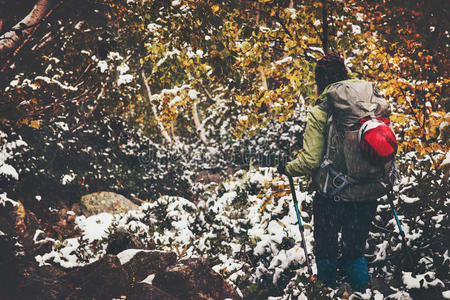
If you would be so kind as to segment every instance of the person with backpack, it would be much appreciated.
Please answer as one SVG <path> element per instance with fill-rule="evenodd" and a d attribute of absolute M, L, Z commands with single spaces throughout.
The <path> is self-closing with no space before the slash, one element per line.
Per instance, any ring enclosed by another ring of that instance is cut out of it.
<path fill-rule="evenodd" d="M 392 187 L 396 171 L 395 158 L 397 147 L 395 136 L 389 125 L 390 105 L 380 94 L 374 83 L 360 80 L 349 79 L 343 58 L 335 54 L 328 54 L 318 60 L 315 70 L 315 77 L 317 86 L 318 100 L 308 113 L 308 118 L 303 138 L 303 147 L 296 159 L 285 165 L 279 165 L 278 172 L 292 177 L 308 175 L 312 177 L 312 184 L 316 191 L 313 200 L 314 234 L 314 254 L 316 259 L 317 277 L 323 284 L 333 287 L 336 283 L 337 264 L 344 268 L 353 290 L 364 290 L 371 285 L 367 262 L 364 256 L 366 242 L 371 222 L 376 213 L 377 199 L 387 194 Z M 342 250 L 338 261 L 338 235 L 341 231 Z"/>

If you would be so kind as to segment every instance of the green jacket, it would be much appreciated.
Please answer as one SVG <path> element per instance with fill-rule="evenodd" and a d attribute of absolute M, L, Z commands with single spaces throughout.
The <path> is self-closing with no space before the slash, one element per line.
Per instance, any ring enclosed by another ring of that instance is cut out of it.
<path fill-rule="evenodd" d="M 299 153 L 296 159 L 290 162 L 286 166 L 286 173 L 291 176 L 311 175 L 314 169 L 318 168 L 326 149 L 327 128 L 328 116 L 326 111 L 318 105 L 324 100 L 322 94 L 317 103 L 309 112 L 305 131 L 303 137 L 303 148 Z"/>

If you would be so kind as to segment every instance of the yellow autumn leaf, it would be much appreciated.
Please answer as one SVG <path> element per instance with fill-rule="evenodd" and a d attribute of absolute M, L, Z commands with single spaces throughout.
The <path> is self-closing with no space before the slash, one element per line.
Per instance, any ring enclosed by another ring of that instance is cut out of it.
<path fill-rule="evenodd" d="M 397 123 L 401 125 L 405 124 L 408 120 L 408 118 L 403 114 L 392 114 L 390 118 L 392 122 Z"/>
<path fill-rule="evenodd" d="M 20 201 L 17 201 L 18 204 L 15 211 L 16 215 L 15 225 L 17 230 L 22 233 L 25 232 L 26 228 L 25 221 L 25 216 L 26 214 L 25 209 L 23 205 Z"/>
<path fill-rule="evenodd" d="M 212 8 L 212 12 L 215 13 L 220 9 L 219 5 L 213 5 Z"/>
<path fill-rule="evenodd" d="M 31 128 L 32 127 L 36 129 L 39 129 L 40 127 L 40 121 L 38 120 L 33 120 L 28 124 Z"/>

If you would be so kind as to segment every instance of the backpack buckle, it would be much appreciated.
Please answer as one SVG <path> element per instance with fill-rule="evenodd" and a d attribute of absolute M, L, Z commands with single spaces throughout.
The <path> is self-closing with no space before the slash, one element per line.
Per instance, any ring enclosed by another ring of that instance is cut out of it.
<path fill-rule="evenodd" d="M 349 183 L 347 177 L 342 173 L 335 170 L 330 166 L 328 166 L 328 170 L 330 174 L 331 172 L 332 177 L 332 181 L 331 179 L 332 186 L 334 189 L 330 191 L 330 196 L 335 196 L 343 190 Z"/>
<path fill-rule="evenodd" d="M 325 168 L 330 166 L 333 162 L 326 157 L 325 157 L 322 162 L 320 166 L 321 168 Z"/>

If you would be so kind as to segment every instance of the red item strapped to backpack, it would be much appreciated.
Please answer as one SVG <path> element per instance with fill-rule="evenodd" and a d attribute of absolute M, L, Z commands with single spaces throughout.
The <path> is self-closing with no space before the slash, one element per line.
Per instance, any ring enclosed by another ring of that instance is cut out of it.
<path fill-rule="evenodd" d="M 368 118 L 364 118 L 359 121 L 362 125 L 359 131 L 359 140 L 362 151 L 370 162 L 377 165 L 383 165 L 393 160 L 397 152 L 398 147 L 396 138 L 394 133 L 388 125 L 390 123 L 388 118 L 380 118 L 374 119 Z"/>

